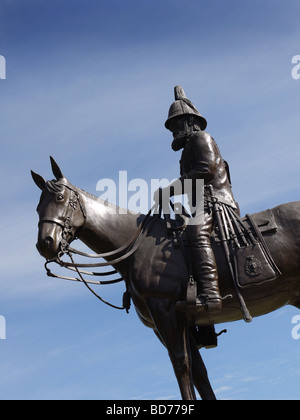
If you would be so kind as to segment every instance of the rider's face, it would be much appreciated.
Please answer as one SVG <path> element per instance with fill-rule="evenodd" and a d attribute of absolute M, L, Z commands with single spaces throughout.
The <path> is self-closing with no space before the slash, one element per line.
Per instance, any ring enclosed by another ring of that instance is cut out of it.
<path fill-rule="evenodd" d="M 174 137 L 175 137 L 179 134 L 184 132 L 186 127 L 185 126 L 185 119 L 181 117 L 176 117 L 170 120 L 169 127 L 170 131 L 172 132 Z"/>

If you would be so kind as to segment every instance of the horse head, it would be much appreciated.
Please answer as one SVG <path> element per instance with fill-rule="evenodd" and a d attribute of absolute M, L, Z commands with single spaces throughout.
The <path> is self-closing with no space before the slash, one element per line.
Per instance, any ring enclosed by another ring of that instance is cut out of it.
<path fill-rule="evenodd" d="M 85 220 L 85 212 L 77 190 L 63 175 L 59 167 L 53 158 L 50 157 L 52 169 L 54 175 L 56 179 L 49 181 L 45 181 L 43 177 L 31 171 L 32 177 L 35 183 L 42 191 L 41 197 L 37 209 L 39 217 L 39 226 L 37 248 L 40 254 L 48 260 L 55 259 L 65 243 L 70 243 L 76 236 L 78 232 L 83 225 Z"/>

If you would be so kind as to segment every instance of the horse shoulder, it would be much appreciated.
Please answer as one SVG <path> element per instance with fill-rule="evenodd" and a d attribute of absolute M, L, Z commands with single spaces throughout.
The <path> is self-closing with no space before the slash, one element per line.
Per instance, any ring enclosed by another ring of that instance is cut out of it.
<path fill-rule="evenodd" d="M 174 247 L 173 240 L 164 235 L 159 234 L 154 230 L 146 237 L 141 245 L 134 255 L 131 266 L 131 280 L 136 290 L 142 295 L 153 295 L 170 296 L 179 295 L 187 281 L 188 277 L 188 269 L 181 249 Z"/>

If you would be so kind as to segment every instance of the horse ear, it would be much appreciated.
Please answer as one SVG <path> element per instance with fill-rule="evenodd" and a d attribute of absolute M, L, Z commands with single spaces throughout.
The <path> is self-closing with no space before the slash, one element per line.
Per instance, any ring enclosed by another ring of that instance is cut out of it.
<path fill-rule="evenodd" d="M 64 178 L 64 177 L 58 165 L 54 159 L 50 155 L 50 159 L 53 173 L 57 180 Z"/>
<path fill-rule="evenodd" d="M 46 182 L 43 177 L 39 175 L 32 171 L 31 170 L 31 174 L 34 181 L 37 186 L 42 190 L 44 189 Z"/>

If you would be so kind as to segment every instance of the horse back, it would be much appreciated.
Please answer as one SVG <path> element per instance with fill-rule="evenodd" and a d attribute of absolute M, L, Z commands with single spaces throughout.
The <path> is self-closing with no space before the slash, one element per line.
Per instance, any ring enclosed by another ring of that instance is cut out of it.
<path fill-rule="evenodd" d="M 275 310 L 286 304 L 292 303 L 295 293 L 300 295 L 300 202 L 291 202 L 252 215 L 262 234 L 272 256 L 282 275 L 272 281 L 244 288 L 242 292 L 247 305 L 253 317 L 262 315 Z M 135 254 L 131 266 L 131 282 L 137 306 L 146 310 L 144 304 L 148 297 L 167 298 L 174 302 L 185 297 L 186 286 L 189 278 L 189 267 L 182 247 L 174 246 L 174 242 L 170 236 L 163 220 L 159 220 L 152 227 L 140 248 Z M 219 315 L 212 317 L 208 314 L 201 313 L 194 321 L 200 325 L 216 323 L 230 322 L 243 319 L 236 296 L 227 260 L 221 243 L 212 238 L 212 247 L 215 253 L 219 276 L 220 289 L 223 296 L 232 294 L 234 298 L 224 301 L 223 310 Z"/>
<path fill-rule="evenodd" d="M 297 274 L 300 269 L 300 201 L 292 202 L 280 205 L 270 210 L 271 213 L 276 226 L 276 230 L 266 231 L 264 234 L 265 240 L 276 263 L 283 273 Z"/>

